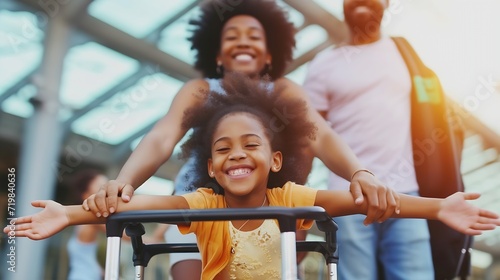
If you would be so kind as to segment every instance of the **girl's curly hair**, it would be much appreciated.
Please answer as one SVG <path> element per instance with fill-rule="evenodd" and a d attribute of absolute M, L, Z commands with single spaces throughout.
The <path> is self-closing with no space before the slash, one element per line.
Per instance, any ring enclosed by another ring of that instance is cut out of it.
<path fill-rule="evenodd" d="M 303 157 L 303 148 L 314 138 L 317 129 L 313 122 L 308 121 L 306 101 L 297 99 L 282 97 L 280 93 L 284 88 L 275 88 L 271 90 L 263 80 L 259 82 L 239 74 L 227 74 L 222 85 L 227 94 L 212 92 L 207 93 L 207 100 L 204 106 L 200 108 L 191 108 L 185 111 L 182 126 L 187 129 L 193 127 L 193 132 L 187 141 L 182 146 L 182 157 L 187 158 L 194 155 L 196 161 L 192 174 L 194 181 L 193 186 L 202 187 L 210 187 L 218 193 L 223 193 L 222 189 L 215 180 L 208 176 L 207 161 L 211 156 L 212 136 L 221 119 L 229 114 L 240 113 L 247 113 L 256 117 L 265 129 L 273 151 L 281 151 L 283 155 L 283 164 L 280 172 L 270 172 L 268 180 L 268 188 L 283 186 L 288 181 L 305 183 L 309 170 L 307 161 Z"/>
<path fill-rule="evenodd" d="M 216 72 L 216 58 L 220 49 L 221 35 L 222 28 L 229 19 L 237 15 L 248 15 L 257 19 L 262 25 L 265 31 L 267 43 L 267 49 L 272 57 L 271 68 L 267 73 L 261 73 L 261 75 L 268 74 L 274 80 L 283 76 L 287 65 L 292 59 L 293 49 L 295 46 L 295 29 L 292 23 L 288 19 L 288 13 L 273 0 L 241 0 L 237 2 L 226 0 L 211 0 L 201 4 L 201 15 L 196 19 L 191 20 L 189 23 L 193 26 L 192 35 L 188 39 L 192 44 L 191 49 L 196 51 L 195 69 L 200 70 L 204 77 L 211 78 L 222 78 L 222 74 Z"/>

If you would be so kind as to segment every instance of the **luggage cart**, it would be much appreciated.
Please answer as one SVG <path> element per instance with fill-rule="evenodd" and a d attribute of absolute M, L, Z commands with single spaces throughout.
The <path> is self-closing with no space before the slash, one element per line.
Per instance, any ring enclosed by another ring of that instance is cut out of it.
<path fill-rule="evenodd" d="M 131 239 L 133 250 L 133 261 L 135 268 L 135 279 L 142 280 L 144 276 L 144 269 L 152 257 L 158 254 L 169 253 L 177 253 L 198 252 L 197 244 L 184 243 L 162 244 L 144 244 L 141 237 L 145 232 L 143 223 L 163 223 L 174 224 L 199 221 L 218 221 L 260 219 L 274 219 L 278 221 L 281 234 L 282 263 L 281 267 L 283 280 L 297 280 L 296 251 L 311 251 L 323 254 L 328 268 L 329 279 L 337 280 L 337 268 L 338 258 L 335 254 L 337 248 L 336 239 L 337 225 L 322 207 L 300 207 L 296 208 L 280 207 L 264 207 L 262 208 L 242 208 L 195 210 L 161 210 L 131 211 L 114 214 L 109 217 L 106 224 L 107 240 L 105 280 L 119 280 L 120 242 L 124 228 Z M 295 241 L 296 219 L 303 219 L 314 220 L 319 230 L 325 233 L 325 241 Z"/>

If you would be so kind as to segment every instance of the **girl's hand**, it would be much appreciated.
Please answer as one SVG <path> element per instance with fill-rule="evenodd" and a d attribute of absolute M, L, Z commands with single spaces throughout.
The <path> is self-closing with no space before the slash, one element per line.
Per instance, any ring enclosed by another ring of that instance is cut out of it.
<path fill-rule="evenodd" d="M 476 193 L 467 193 L 457 192 L 443 200 L 437 217 L 440 220 L 452 228 L 467 235 L 480 235 L 482 231 L 495 229 L 498 226 L 500 226 L 500 221 L 499 216 L 495 213 L 475 206 L 467 202 L 467 200 L 474 200 L 480 197 L 480 194 Z"/>
<path fill-rule="evenodd" d="M 6 226 L 3 231 L 9 234 L 14 231 L 16 237 L 27 237 L 33 240 L 38 240 L 50 237 L 57 233 L 69 225 L 69 221 L 64 206 L 56 202 L 49 200 L 42 200 L 38 201 L 33 201 L 31 206 L 44 208 L 42 211 L 33 215 L 21 217 L 16 219 L 14 225 Z"/>

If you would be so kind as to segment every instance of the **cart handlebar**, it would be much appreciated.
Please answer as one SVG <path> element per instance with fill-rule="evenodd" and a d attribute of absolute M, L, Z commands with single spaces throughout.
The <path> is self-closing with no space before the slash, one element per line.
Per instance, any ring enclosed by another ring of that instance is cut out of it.
<path fill-rule="evenodd" d="M 322 207 L 313 206 L 311 207 L 276 207 L 242 208 L 206 209 L 201 210 L 193 209 L 171 210 L 151 210 L 129 211 L 114 214 L 107 218 L 106 227 L 107 237 L 121 237 L 124 229 L 129 223 L 162 223 L 175 224 L 192 222 L 197 221 L 219 221 L 236 220 L 259 219 L 277 219 L 282 233 L 296 230 L 296 220 L 300 219 L 315 220 L 319 229 L 324 232 L 336 232 L 337 226 L 330 216 L 326 212 Z"/>

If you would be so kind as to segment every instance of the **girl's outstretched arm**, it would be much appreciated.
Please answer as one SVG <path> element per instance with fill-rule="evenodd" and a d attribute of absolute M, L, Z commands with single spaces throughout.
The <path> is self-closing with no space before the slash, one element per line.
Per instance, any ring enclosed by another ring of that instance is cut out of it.
<path fill-rule="evenodd" d="M 27 237 L 34 240 L 44 239 L 52 236 L 67 227 L 72 225 L 105 223 L 107 218 L 98 217 L 91 212 L 86 211 L 79 205 L 64 206 L 56 202 L 49 200 L 42 200 L 32 202 L 33 207 L 43 208 L 43 210 L 35 214 L 19 218 L 15 220 L 15 226 L 9 225 L 4 228 L 4 232 L 11 234 L 10 232 L 14 231 L 16 237 Z M 117 212 L 121 212 L 135 210 L 152 210 L 175 209 L 189 209 L 187 201 L 181 196 L 160 196 L 136 195 L 130 202 L 126 203 L 119 201 L 118 203 Z"/>
<path fill-rule="evenodd" d="M 458 192 L 444 199 L 434 198 L 426 198 L 399 194 L 400 212 L 392 215 L 393 218 L 420 218 L 432 220 L 439 220 L 454 229 L 468 235 L 480 235 L 482 231 L 495 229 L 500 223 L 499 215 L 491 211 L 485 210 L 467 202 L 467 200 L 474 200 L 480 197 L 480 194 L 474 193 L 466 193 Z M 356 205 L 351 195 L 346 191 L 327 191 L 321 190 L 317 192 L 315 205 L 323 207 L 331 216 L 340 216 L 354 214 L 366 214 L 368 208 L 366 204 Z"/>
<path fill-rule="evenodd" d="M 450 227 L 458 231 L 468 235 L 480 235 L 482 231 L 495 229 L 500 223 L 499 215 L 491 211 L 480 208 L 472 204 L 467 202 L 467 200 L 474 200 L 480 197 L 480 193 L 466 193 L 458 192 L 440 201 L 440 209 L 437 215 L 437 219 L 448 225 Z"/>
<path fill-rule="evenodd" d="M 69 225 L 69 221 L 65 207 L 58 203 L 50 200 L 41 200 L 37 201 L 32 201 L 32 206 L 40 208 L 44 208 L 42 211 L 33 215 L 21 217 L 15 220 L 14 224 L 5 227 L 3 231 L 11 235 L 13 230 L 16 237 L 27 237 L 33 240 L 38 240 L 47 238 L 59 232 Z"/>

